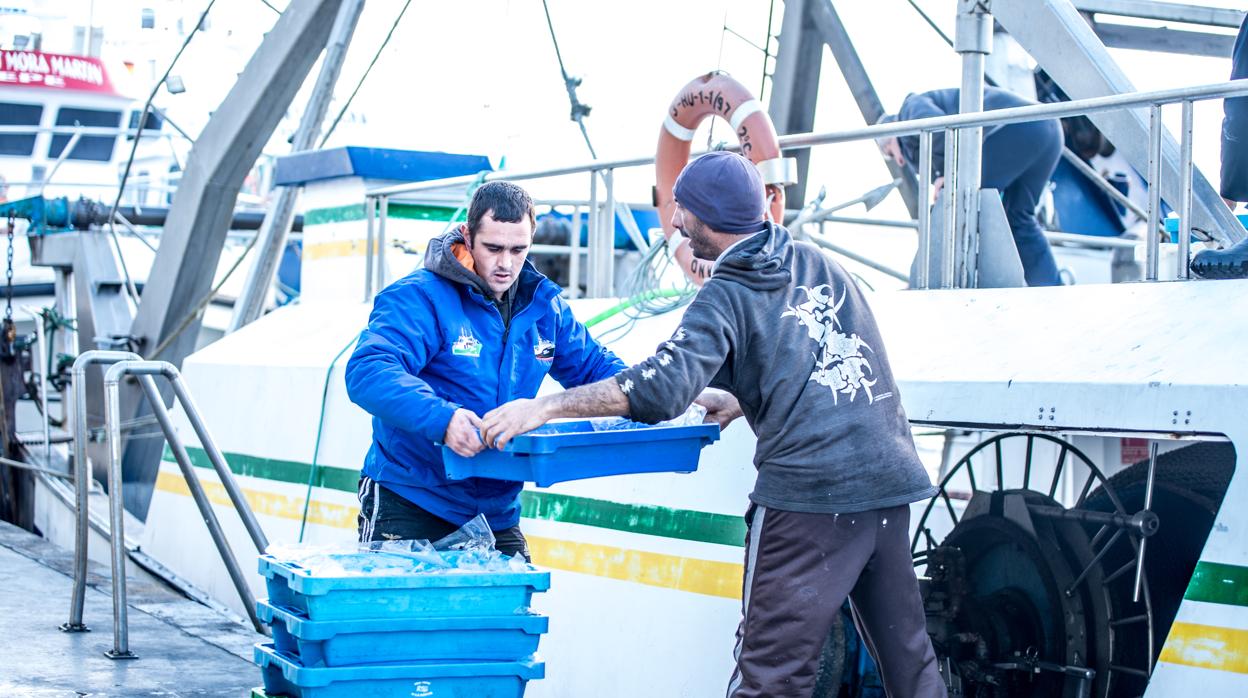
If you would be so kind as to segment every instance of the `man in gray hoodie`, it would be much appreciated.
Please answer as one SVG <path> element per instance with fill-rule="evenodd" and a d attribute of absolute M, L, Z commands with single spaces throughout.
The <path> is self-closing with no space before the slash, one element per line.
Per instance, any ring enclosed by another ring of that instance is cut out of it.
<path fill-rule="evenodd" d="M 924 698 L 947 695 L 926 630 L 923 608 L 909 552 L 909 503 L 933 496 L 935 489 L 919 461 L 877 327 L 864 298 L 847 272 L 813 246 L 793 240 L 784 228 L 764 220 L 763 184 L 755 167 L 740 155 L 717 151 L 690 162 L 676 182 L 674 225 L 688 239 L 694 256 L 714 263 L 712 275 L 688 309 L 673 336 L 649 359 L 606 380 L 545 397 L 508 403 L 488 413 L 481 422 L 485 443 L 502 447 L 512 438 L 557 417 L 625 416 L 652 424 L 681 414 L 695 398 L 722 427 L 743 415 L 758 438 L 755 459 L 758 475 L 747 514 L 742 620 L 737 633 L 736 668 L 728 688 L 728 698 L 807 697 L 813 690 L 822 646 L 847 595 L 891 697 Z M 708 385 L 729 394 L 702 392 Z"/>

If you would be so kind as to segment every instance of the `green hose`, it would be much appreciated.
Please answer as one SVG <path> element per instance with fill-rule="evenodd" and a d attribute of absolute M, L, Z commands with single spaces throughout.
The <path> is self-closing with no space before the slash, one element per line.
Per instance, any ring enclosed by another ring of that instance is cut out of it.
<path fill-rule="evenodd" d="M 304 507 L 302 514 L 298 542 L 303 542 L 313 489 L 319 469 L 319 452 L 324 428 L 328 394 L 332 373 L 337 363 L 341 358 L 357 341 L 359 337 L 353 337 L 338 353 L 331 362 L 326 373 L 323 387 L 318 424 L 312 460 L 310 468 Z"/>
<path fill-rule="evenodd" d="M 587 329 L 620 313 L 638 304 L 658 298 L 669 298 L 683 296 L 687 291 L 675 289 L 658 289 L 637 294 L 598 314 L 586 321 L 584 325 Z"/>

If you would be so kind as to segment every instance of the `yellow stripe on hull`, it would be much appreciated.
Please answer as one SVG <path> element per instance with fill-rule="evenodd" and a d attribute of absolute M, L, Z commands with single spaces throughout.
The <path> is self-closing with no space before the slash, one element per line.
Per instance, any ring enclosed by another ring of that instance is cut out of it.
<path fill-rule="evenodd" d="M 545 567 L 687 592 L 739 600 L 741 591 L 742 565 L 579 542 L 531 536 L 528 539 L 534 563 Z M 244 495 L 255 514 L 298 521 L 303 517 L 304 499 L 243 488 Z M 308 523 L 353 530 L 357 527 L 358 507 L 313 500 L 308 510 Z M 190 498 L 188 485 L 180 474 L 163 471 L 157 475 L 156 490 Z M 223 486 L 218 482 L 200 479 L 211 503 L 231 507 L 231 502 Z"/>
<path fill-rule="evenodd" d="M 1161 662 L 1244 674 L 1248 674 L 1248 630 L 1237 629 L 1183 622 L 1175 622 L 1172 626 L 1160 657 Z"/>
<path fill-rule="evenodd" d="M 364 256 L 366 249 L 366 239 L 347 239 L 345 240 L 333 240 L 307 245 L 303 251 L 303 259 L 308 260 Z"/>
<path fill-rule="evenodd" d="M 741 564 L 704 560 L 593 544 L 529 536 L 528 540 L 534 562 L 545 567 L 590 575 L 701 594 L 736 599 L 740 599 L 743 569 Z"/>
<path fill-rule="evenodd" d="M 303 519 L 304 498 L 294 498 L 244 488 L 243 493 L 255 514 L 299 521 Z M 347 506 L 314 500 L 308 508 L 307 520 L 309 524 L 324 525 L 337 528 L 357 529 L 358 506 Z M 185 480 L 181 475 L 163 471 L 157 475 L 156 489 L 165 492 L 190 497 L 191 493 Z M 223 485 L 217 482 L 201 478 L 200 482 L 209 500 L 214 504 L 230 507 L 232 503 Z"/>

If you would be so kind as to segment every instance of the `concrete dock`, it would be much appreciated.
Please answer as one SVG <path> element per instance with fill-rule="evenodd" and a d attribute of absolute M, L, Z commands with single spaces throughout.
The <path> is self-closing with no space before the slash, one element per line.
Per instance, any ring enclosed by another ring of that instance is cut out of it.
<path fill-rule="evenodd" d="M 47 698 L 85 696 L 218 696 L 245 697 L 261 683 L 259 670 L 251 662 L 253 645 L 266 638 L 247 627 L 156 583 L 133 578 L 128 585 L 129 645 L 139 659 L 114 661 L 104 655 L 113 645 L 111 580 L 107 568 L 91 563 L 83 621 L 92 632 L 69 634 L 58 629 L 68 618 L 72 588 L 72 553 L 24 530 L 0 521 L 0 696 Z"/>

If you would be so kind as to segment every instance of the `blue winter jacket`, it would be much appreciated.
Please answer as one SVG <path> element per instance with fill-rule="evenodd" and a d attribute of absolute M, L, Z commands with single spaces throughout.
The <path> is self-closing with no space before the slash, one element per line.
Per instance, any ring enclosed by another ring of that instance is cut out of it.
<path fill-rule="evenodd" d="M 521 482 L 478 478 L 447 480 L 439 446 L 454 411 L 461 407 L 481 415 L 513 399 L 534 397 L 547 373 L 567 389 L 611 377 L 626 367 L 616 356 L 596 342 L 559 296 L 560 288 L 526 262 L 512 291 L 511 318 L 507 327 L 484 282 L 455 256 L 470 260 L 458 230 L 430 242 L 424 267 L 387 287 L 375 299 L 369 321 L 345 370 L 349 398 L 373 416 L 373 441 L 361 472 L 432 514 L 457 525 L 483 513 L 495 531 L 519 524 Z"/>

